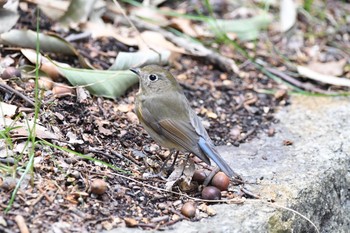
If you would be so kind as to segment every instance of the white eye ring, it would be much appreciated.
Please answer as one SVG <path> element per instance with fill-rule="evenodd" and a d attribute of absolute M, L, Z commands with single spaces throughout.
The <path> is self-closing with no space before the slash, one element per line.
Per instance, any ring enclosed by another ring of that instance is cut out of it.
<path fill-rule="evenodd" d="M 155 74 L 150 74 L 148 77 L 149 80 L 152 81 L 157 81 L 158 80 L 158 76 Z"/>

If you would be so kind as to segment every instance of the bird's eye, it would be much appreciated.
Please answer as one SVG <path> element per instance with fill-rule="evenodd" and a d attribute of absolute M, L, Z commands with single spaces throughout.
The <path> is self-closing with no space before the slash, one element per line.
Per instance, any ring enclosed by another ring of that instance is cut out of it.
<path fill-rule="evenodd" d="M 158 79 L 157 75 L 153 74 L 150 74 L 148 77 L 149 80 L 152 81 L 156 81 Z"/>

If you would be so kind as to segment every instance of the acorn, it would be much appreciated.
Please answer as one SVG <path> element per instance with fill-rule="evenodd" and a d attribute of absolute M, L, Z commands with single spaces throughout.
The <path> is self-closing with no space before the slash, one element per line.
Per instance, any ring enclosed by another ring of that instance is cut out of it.
<path fill-rule="evenodd" d="M 107 189 L 107 184 L 104 180 L 100 179 L 96 179 L 92 181 L 91 186 L 91 193 L 95 194 L 100 195 L 105 193 Z"/>
<path fill-rule="evenodd" d="M 229 186 L 230 180 L 228 176 L 224 173 L 222 172 L 218 172 L 213 178 L 211 181 L 211 184 L 216 187 L 220 190 L 223 191 L 227 190 L 228 186 Z"/>
<path fill-rule="evenodd" d="M 196 212 L 196 204 L 192 202 L 187 202 L 182 206 L 181 210 L 181 213 L 185 216 L 189 218 L 193 218 L 195 216 Z"/>
<path fill-rule="evenodd" d="M 201 194 L 202 198 L 202 199 L 209 200 L 220 200 L 221 198 L 221 193 L 219 189 L 213 186 L 208 186 L 203 189 Z"/>
<path fill-rule="evenodd" d="M 207 176 L 204 170 L 196 170 L 193 175 L 192 180 L 195 181 L 196 181 L 201 184 L 203 183 Z"/>

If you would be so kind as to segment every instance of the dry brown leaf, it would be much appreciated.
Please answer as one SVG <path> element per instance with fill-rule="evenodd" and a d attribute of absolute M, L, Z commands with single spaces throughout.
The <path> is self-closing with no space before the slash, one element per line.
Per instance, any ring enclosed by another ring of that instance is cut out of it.
<path fill-rule="evenodd" d="M 31 130 L 33 126 L 33 121 L 31 120 L 27 121 L 29 122 L 25 122 L 13 121 L 12 119 L 0 117 L 0 128 L 4 128 L 10 126 L 16 128 L 11 130 L 11 137 L 27 137 L 29 134 L 28 126 Z M 36 137 L 42 139 L 59 139 L 60 135 L 51 132 L 45 127 L 37 123 L 35 129 Z"/>
<path fill-rule="evenodd" d="M 58 79 L 60 76 L 60 74 L 56 65 L 55 65 L 49 60 L 45 57 L 40 54 L 39 53 L 40 69 L 42 71 L 49 75 L 49 77 L 53 79 L 54 81 Z M 21 49 L 22 54 L 28 59 L 31 63 L 36 64 L 36 51 L 32 49 Z M 56 62 L 59 66 L 67 67 L 71 67 L 68 64 Z"/>
<path fill-rule="evenodd" d="M 33 0 L 31 1 L 39 6 L 39 7 L 44 13 L 47 16 L 51 19 L 53 20 L 57 20 L 64 15 L 67 10 L 69 6 L 70 1 L 52 0 L 49 1 L 45 0 Z"/>
<path fill-rule="evenodd" d="M 193 26 L 191 21 L 189 19 L 181 18 L 175 18 L 171 19 L 171 26 L 182 31 L 184 33 L 192 37 L 198 37 L 198 34 Z"/>
<path fill-rule="evenodd" d="M 151 48 L 156 51 L 168 50 L 172 52 L 178 53 L 187 54 L 185 49 L 177 46 L 165 39 L 163 35 L 157 32 L 149 31 L 145 31 L 140 34 L 140 36 L 136 35 L 130 35 L 130 30 L 124 30 L 120 28 L 116 28 L 110 24 L 99 24 L 91 22 L 87 22 L 81 26 L 82 30 L 87 31 L 92 33 L 92 38 L 107 37 L 112 37 L 126 45 L 131 46 L 139 46 L 139 50 L 148 50 Z"/>
<path fill-rule="evenodd" d="M 131 13 L 136 16 L 140 18 L 147 19 L 147 21 L 160 26 L 165 26 L 169 25 L 169 22 L 167 18 L 163 15 L 159 13 L 151 8 L 147 7 L 139 7 L 132 9 Z"/>
<path fill-rule="evenodd" d="M 306 66 L 308 68 L 314 71 L 324 75 L 338 76 L 342 75 L 344 71 L 343 69 L 346 63 L 346 59 L 341 59 L 343 60 L 329 62 L 325 63 L 316 62 L 312 62 Z"/>
<path fill-rule="evenodd" d="M 129 227 L 133 227 L 137 225 L 138 223 L 138 221 L 133 218 L 124 217 L 126 218 L 124 218 L 125 224 Z"/>
<path fill-rule="evenodd" d="M 112 37 L 126 45 L 131 46 L 136 46 L 138 45 L 138 41 L 136 38 L 136 36 L 132 37 L 129 36 L 130 29 L 121 27 L 117 28 L 111 24 L 105 23 L 107 24 L 91 22 L 90 21 L 81 25 L 81 29 L 84 31 L 90 32 L 92 37 L 93 38 L 108 37 Z"/>
<path fill-rule="evenodd" d="M 162 51 L 163 49 L 170 50 L 170 51 L 184 54 L 188 53 L 182 48 L 176 46 L 172 43 L 165 39 L 165 37 L 161 34 L 157 32 L 149 31 L 145 31 L 141 33 L 141 38 L 137 37 L 140 50 L 148 49 L 151 48 L 157 51 Z"/>
<path fill-rule="evenodd" d="M 188 185 L 189 186 L 192 179 L 193 175 L 195 171 L 195 167 L 194 162 L 190 159 L 189 159 L 186 164 L 186 161 L 181 161 L 183 162 L 176 166 L 174 170 L 167 179 L 167 181 L 165 185 L 165 189 L 170 191 L 174 185 L 180 181 L 186 182 Z"/>

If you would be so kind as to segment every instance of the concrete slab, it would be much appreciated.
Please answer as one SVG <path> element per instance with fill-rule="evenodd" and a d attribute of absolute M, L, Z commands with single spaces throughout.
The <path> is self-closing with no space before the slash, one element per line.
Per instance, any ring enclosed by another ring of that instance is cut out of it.
<path fill-rule="evenodd" d="M 216 216 L 197 222 L 183 221 L 172 226 L 165 232 L 180 233 L 211 232 L 243 233 L 248 232 L 316 232 L 315 228 L 304 219 L 292 212 L 269 204 L 267 200 L 273 199 L 277 205 L 284 206 L 299 212 L 311 220 L 321 232 L 350 232 L 350 98 L 305 97 L 292 97 L 292 104 L 286 108 L 281 109 L 277 116 L 280 122 L 276 126 L 276 135 L 272 137 L 262 134 L 256 139 L 239 147 L 219 147 L 219 151 L 234 169 L 249 180 L 259 180 L 258 184 L 245 185 L 250 190 L 261 195 L 262 200 L 247 200 L 243 205 L 230 205 L 226 204 L 212 205 L 213 209 L 217 212 Z M 108 232 L 143 232 L 142 230 L 136 229 L 119 228 Z M 294 143 L 288 146 L 283 144 L 284 139 Z"/>

